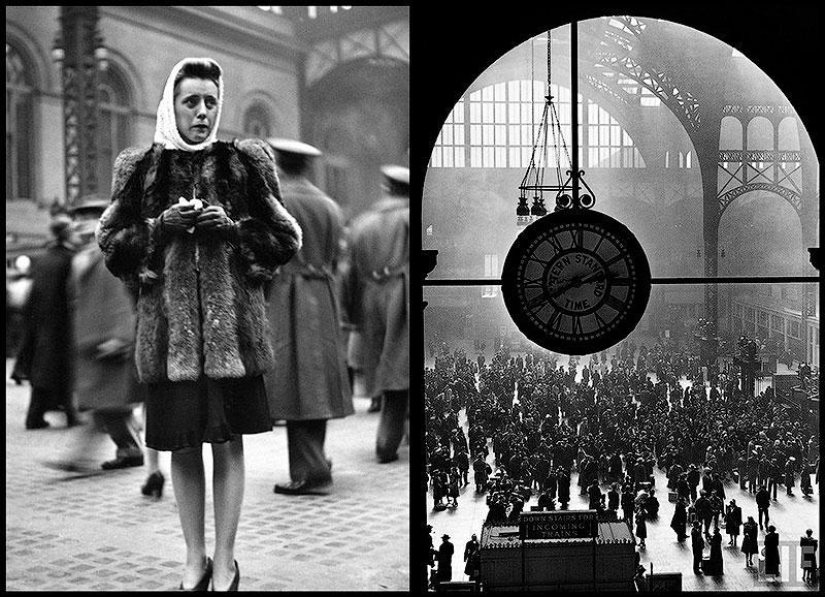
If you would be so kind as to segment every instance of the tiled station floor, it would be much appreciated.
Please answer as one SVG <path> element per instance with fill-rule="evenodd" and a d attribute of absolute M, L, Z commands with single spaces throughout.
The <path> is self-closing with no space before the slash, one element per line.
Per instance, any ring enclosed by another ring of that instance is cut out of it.
<path fill-rule="evenodd" d="M 670 525 L 675 506 L 667 501 L 667 481 L 663 471 L 656 468 L 655 472 L 657 495 L 660 502 L 660 515 L 657 521 L 648 520 L 646 550 L 640 550 L 642 565 L 650 572 L 652 567 L 654 573 L 681 572 L 683 591 L 746 591 L 777 590 L 794 591 L 817 590 L 818 586 L 802 583 L 801 557 L 799 539 L 810 527 L 814 532 L 814 537 L 819 539 L 819 511 L 821 498 L 819 485 L 813 484 L 814 494 L 807 498 L 801 496 L 798 477 L 794 488 L 795 497 L 786 496 L 784 486 L 778 487 L 778 502 L 773 502 L 770 511 L 771 524 L 776 526 L 780 539 L 781 575 L 779 579 L 759 577 L 754 568 L 745 568 L 745 557 L 739 549 L 726 546 L 729 539 L 722 527 L 723 545 L 724 576 L 708 577 L 693 574 L 690 539 L 680 545 Z M 442 541 L 442 535 L 447 534 L 455 547 L 453 562 L 453 581 L 465 581 L 463 555 L 465 544 L 474 533 L 481 540 L 481 528 L 488 511 L 486 504 L 487 493 L 476 494 L 471 470 L 469 474 L 470 484 L 462 488 L 457 509 L 434 511 L 431 489 L 427 496 L 428 524 L 432 525 L 433 544 L 437 549 Z M 725 486 L 727 504 L 732 497 L 742 509 L 744 519 L 750 516 L 759 521 L 754 498 L 736 484 L 731 483 Z M 579 496 L 578 473 L 572 473 L 570 510 L 586 510 L 588 505 L 587 496 Z M 525 512 L 537 503 L 538 496 L 533 496 L 524 508 Z M 763 547 L 765 532 L 760 532 L 758 541 L 760 551 Z M 466 419 L 462 410 L 460 420 L 466 431 Z M 491 453 L 488 461 L 496 471 L 494 457 Z M 709 546 L 706 540 L 705 557 L 709 556 Z M 604 484 L 600 487 L 605 494 L 609 486 Z M 737 543 L 741 547 L 741 534 Z"/>
<path fill-rule="evenodd" d="M 326 448 L 333 461 L 334 490 L 327 496 L 286 496 L 273 494 L 274 483 L 288 481 L 286 427 L 275 427 L 273 432 L 245 437 L 246 471 L 245 497 L 236 547 L 243 591 L 407 591 L 410 585 L 409 542 L 409 446 L 402 445 L 398 462 L 380 465 L 373 456 L 378 413 L 366 413 L 370 400 L 357 396 L 354 416 L 329 422 Z M 185 549 L 169 473 L 170 453 L 161 453 L 160 462 L 167 479 L 163 496 L 158 502 L 139 493 L 146 476 L 144 467 L 107 472 L 93 476 L 76 476 L 46 468 L 42 462 L 60 458 L 69 436 L 62 413 L 47 413 L 51 428 L 26 432 L 24 422 L 30 391 L 28 385 L 18 386 L 6 381 L 6 591 L 162 591 L 175 589 L 180 582 Z M 206 514 L 207 553 L 215 546 L 211 485 L 207 481 Z M 101 461 L 114 457 L 114 444 L 107 445 L 99 455 Z M 204 449 L 207 480 L 211 479 L 211 450 Z M 7 360 L 6 380 L 12 364 Z"/>

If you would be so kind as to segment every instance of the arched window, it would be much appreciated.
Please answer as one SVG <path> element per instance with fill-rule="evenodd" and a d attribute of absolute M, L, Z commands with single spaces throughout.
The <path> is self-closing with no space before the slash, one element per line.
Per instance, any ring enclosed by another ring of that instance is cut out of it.
<path fill-rule="evenodd" d="M 436 140 L 430 163 L 431 167 L 465 167 L 464 110 L 465 101 L 461 98 L 449 115 Z"/>
<path fill-rule="evenodd" d="M 469 93 L 456 104 L 438 135 L 430 161 L 430 168 L 527 168 L 530 162 L 544 107 L 545 85 L 542 81 L 513 80 L 491 85 Z M 583 140 L 583 146 L 579 148 L 580 161 L 586 154 L 589 168 L 645 168 L 645 163 L 629 134 L 606 110 L 591 100 L 587 100 L 587 111 L 583 110 L 580 95 L 579 112 L 579 138 Z M 542 166 L 552 167 L 559 162 L 562 168 L 569 168 L 569 149 L 571 142 L 571 100 L 570 89 L 552 84 L 550 93 L 555 99 L 555 105 L 561 131 L 561 139 L 556 131 L 547 131 L 547 148 Z"/>
<path fill-rule="evenodd" d="M 747 134 L 747 150 L 774 150 L 773 126 L 767 118 L 759 116 L 752 119 L 748 125 Z"/>
<path fill-rule="evenodd" d="M 132 110 L 131 93 L 125 79 L 111 64 L 107 70 L 98 74 L 99 106 L 99 116 L 97 132 L 97 173 L 100 193 L 106 195 L 111 187 L 112 169 L 115 159 L 120 151 L 129 146 L 131 137 L 130 130 L 130 114 Z"/>
<path fill-rule="evenodd" d="M 270 120 L 269 110 L 263 104 L 254 104 L 245 112 L 243 123 L 243 132 L 245 136 L 252 138 L 265 139 L 272 136 L 272 128 Z"/>
<path fill-rule="evenodd" d="M 792 117 L 785 117 L 780 123 L 778 129 L 778 149 L 781 151 L 798 151 L 800 148 L 796 118 Z"/>
<path fill-rule="evenodd" d="M 6 47 L 6 193 L 7 199 L 33 198 L 32 170 L 33 158 L 32 154 L 34 125 L 33 118 L 33 102 L 32 98 L 33 84 L 30 65 L 22 53 L 7 42 Z"/>
<path fill-rule="evenodd" d="M 772 123 L 765 117 L 755 117 L 749 122 L 747 130 L 747 149 L 751 152 L 774 150 L 774 129 Z M 753 156 L 747 163 L 746 171 L 748 181 L 755 183 L 760 182 L 773 183 L 774 179 L 773 161 L 769 159 L 763 160 Z"/>
<path fill-rule="evenodd" d="M 742 124 L 737 118 L 729 116 L 724 116 L 721 121 L 720 146 L 720 150 L 742 150 Z"/>
<path fill-rule="evenodd" d="M 643 168 L 645 165 L 641 155 L 628 134 L 615 119 L 605 110 L 597 104 L 588 99 L 588 137 L 586 141 L 588 148 L 588 166 L 592 168 L 599 167 L 622 168 Z"/>

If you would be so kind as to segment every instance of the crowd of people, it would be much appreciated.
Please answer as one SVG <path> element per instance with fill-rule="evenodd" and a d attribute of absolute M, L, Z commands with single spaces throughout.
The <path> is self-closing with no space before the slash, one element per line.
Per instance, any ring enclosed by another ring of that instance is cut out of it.
<path fill-rule="evenodd" d="M 664 337 L 649 348 L 627 339 L 612 351 L 583 357 L 564 357 L 539 349 L 517 354 L 500 347 L 489 364 L 481 353 L 472 361 L 461 347 L 453 350 L 445 343 L 433 352 L 434 366 L 425 369 L 426 462 L 434 509 L 457 508 L 462 487 L 469 485 L 469 468 L 475 493 L 485 493 L 488 509 L 485 524 L 515 522 L 533 496 L 540 510 L 568 509 L 572 489 L 588 499 L 588 507 L 607 519 L 626 520 L 644 550 L 648 521 L 658 519 L 660 495 L 675 504 L 671 525 L 679 542 L 687 540 L 690 527 L 694 552 L 707 541 L 712 551 L 704 574 L 721 574 L 721 532 L 728 533 L 733 548 L 743 525 L 746 530 L 742 548 L 749 563 L 754 552 L 749 516 L 744 522 L 741 507 L 732 499 L 727 503 L 725 484 L 736 483 L 755 497 L 760 529 L 768 532 L 770 504 L 778 500 L 779 485 L 791 497 L 798 481 L 804 497 L 813 493 L 811 476 L 819 483 L 819 448 L 814 428 L 792 417 L 770 388 L 751 397 L 741 391 L 734 371 L 723 370 L 706 384 L 699 359 Z M 658 467 L 667 479 L 667 487 L 657 487 L 653 471 Z M 693 570 L 702 575 L 700 563 Z"/>

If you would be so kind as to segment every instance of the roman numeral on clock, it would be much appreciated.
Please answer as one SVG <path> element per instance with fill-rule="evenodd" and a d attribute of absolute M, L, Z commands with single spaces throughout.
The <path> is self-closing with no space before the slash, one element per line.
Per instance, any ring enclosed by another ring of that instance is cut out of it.
<path fill-rule="evenodd" d="M 619 312 L 624 311 L 625 304 L 618 298 L 611 294 L 607 296 L 604 304 Z"/>
<path fill-rule="evenodd" d="M 543 306 L 547 302 L 542 292 L 540 294 L 529 300 L 526 304 L 527 308 L 532 311 L 539 307 Z"/>
<path fill-rule="evenodd" d="M 583 229 L 579 228 L 569 230 L 572 240 L 572 247 L 583 247 Z"/>
<path fill-rule="evenodd" d="M 560 329 L 560 325 L 562 317 L 562 313 L 559 311 L 554 311 L 550 318 L 548 319 L 547 324 L 548 328 L 556 330 Z"/>
<path fill-rule="evenodd" d="M 563 251 L 563 247 L 562 247 L 560 242 L 556 236 L 555 236 L 550 235 L 547 239 L 548 241 L 556 252 L 559 253 Z"/>
<path fill-rule="evenodd" d="M 608 267 L 615 263 L 616 263 L 621 260 L 624 260 L 625 258 L 624 254 L 620 253 L 618 254 L 607 261 L 606 261 L 604 265 Z"/>
<path fill-rule="evenodd" d="M 611 285 L 624 286 L 632 285 L 633 281 L 628 277 L 610 277 L 609 281 Z"/>
<path fill-rule="evenodd" d="M 575 316 L 573 318 L 572 325 L 573 333 L 583 335 L 584 331 L 583 330 L 582 321 L 582 317 Z"/>

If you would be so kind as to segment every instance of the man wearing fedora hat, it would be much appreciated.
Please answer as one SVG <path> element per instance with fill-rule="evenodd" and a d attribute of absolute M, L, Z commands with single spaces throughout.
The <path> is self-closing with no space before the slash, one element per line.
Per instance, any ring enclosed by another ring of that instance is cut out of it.
<path fill-rule="evenodd" d="M 265 379 L 272 420 L 286 420 L 291 482 L 274 486 L 275 493 L 293 495 L 328 493 L 332 483 L 331 462 L 325 452 L 327 421 L 353 414 L 352 396 L 344 358 L 344 343 L 335 273 L 340 254 L 343 234 L 343 216 L 339 206 L 308 180 L 307 174 L 314 159 L 322 154 L 317 148 L 292 139 L 269 139 L 268 143 L 274 149 L 280 176 L 281 194 L 285 207 L 295 218 L 303 232 L 303 244 L 292 260 L 279 269 L 269 289 L 268 317 L 274 352 L 274 366 Z"/>
<path fill-rule="evenodd" d="M 454 545 L 449 541 L 450 536 L 445 533 L 442 537 L 442 543 L 439 547 L 437 556 L 438 566 L 438 578 L 439 582 L 450 582 L 452 579 L 452 559 L 454 552 Z"/>

